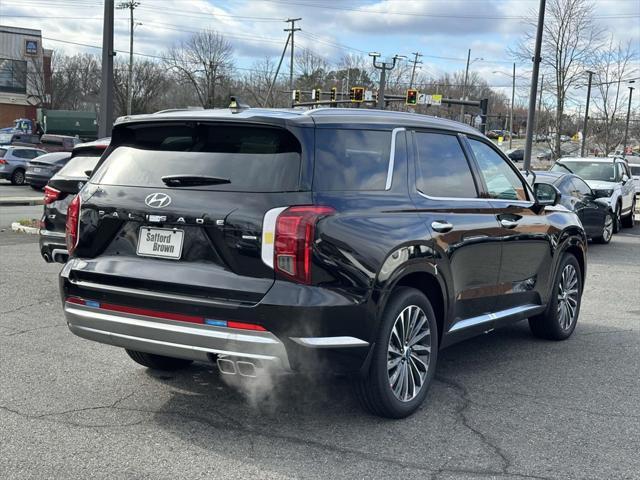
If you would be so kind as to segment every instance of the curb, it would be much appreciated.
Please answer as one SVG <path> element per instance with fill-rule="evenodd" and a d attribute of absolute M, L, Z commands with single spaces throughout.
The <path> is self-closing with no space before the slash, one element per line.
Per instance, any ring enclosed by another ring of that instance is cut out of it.
<path fill-rule="evenodd" d="M 0 197 L 0 206 L 19 206 L 40 205 L 44 205 L 44 198 L 40 197 Z"/>
<path fill-rule="evenodd" d="M 17 232 L 34 235 L 39 235 L 40 229 L 35 227 L 30 227 L 21 225 L 17 222 L 13 222 L 11 225 L 11 229 L 16 232 Z"/>

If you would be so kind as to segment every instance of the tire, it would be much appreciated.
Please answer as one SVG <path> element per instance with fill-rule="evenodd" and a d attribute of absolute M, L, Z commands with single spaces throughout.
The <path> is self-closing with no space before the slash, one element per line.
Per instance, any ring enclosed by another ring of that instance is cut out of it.
<path fill-rule="evenodd" d="M 622 226 L 625 228 L 633 228 L 635 224 L 635 220 L 634 216 L 635 212 L 635 199 L 634 197 L 630 214 L 622 219 Z"/>
<path fill-rule="evenodd" d="M 421 291 L 412 288 L 400 287 L 394 292 L 383 313 L 368 372 L 362 377 L 355 380 L 355 392 L 363 408 L 374 415 L 395 419 L 407 417 L 416 411 L 424 401 L 435 373 L 438 349 L 438 330 L 434 312 L 428 299 Z M 413 344 L 397 340 L 404 339 L 404 330 L 409 330 L 409 336 L 415 339 Z M 387 368 L 390 362 L 396 363 L 393 367 Z M 403 325 L 409 325 L 409 329 L 402 329 Z"/>
<path fill-rule="evenodd" d="M 22 169 L 17 168 L 19 169 L 14 170 L 10 180 L 13 185 L 24 185 L 25 181 L 25 171 Z"/>
<path fill-rule="evenodd" d="M 576 258 L 571 254 L 565 254 L 562 259 L 554 278 L 552 294 L 546 310 L 541 314 L 529 319 L 530 331 L 537 337 L 552 340 L 564 340 L 570 337 L 576 326 L 580 310 L 582 291 L 582 279 L 580 267 Z"/>
<path fill-rule="evenodd" d="M 605 219 L 603 223 L 603 231 L 601 235 L 593 238 L 596 243 L 605 244 L 609 243 L 613 235 L 613 229 L 615 218 L 613 212 L 609 211 L 606 215 Z"/>
<path fill-rule="evenodd" d="M 615 211 L 615 219 L 613 233 L 618 233 L 621 229 L 622 222 L 621 215 L 621 205 L 617 203 Z"/>
<path fill-rule="evenodd" d="M 181 359 L 169 357 L 153 354 L 125 349 L 125 350 L 129 357 L 139 364 L 148 368 L 156 370 L 166 370 L 166 371 L 183 369 L 188 367 L 193 363 L 191 360 Z"/>

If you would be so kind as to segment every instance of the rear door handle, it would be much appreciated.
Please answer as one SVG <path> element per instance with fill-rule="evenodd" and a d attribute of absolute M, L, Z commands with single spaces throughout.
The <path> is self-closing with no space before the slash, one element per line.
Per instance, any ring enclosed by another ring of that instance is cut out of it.
<path fill-rule="evenodd" d="M 510 229 L 515 228 L 518 224 L 518 222 L 516 221 L 505 219 L 501 219 L 500 222 L 503 227 Z"/>
<path fill-rule="evenodd" d="M 433 221 L 431 224 L 432 229 L 436 231 L 441 233 L 445 233 L 450 231 L 453 229 L 453 225 L 450 223 L 443 221 Z"/>

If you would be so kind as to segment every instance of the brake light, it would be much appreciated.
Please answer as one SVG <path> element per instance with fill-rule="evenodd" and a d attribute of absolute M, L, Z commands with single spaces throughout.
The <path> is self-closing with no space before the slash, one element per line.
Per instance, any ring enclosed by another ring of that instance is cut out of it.
<path fill-rule="evenodd" d="M 76 195 L 69 205 L 67 210 L 66 229 L 66 239 L 67 249 L 70 256 L 76 248 L 78 241 L 79 223 L 79 219 L 81 207 L 80 195 Z"/>
<path fill-rule="evenodd" d="M 274 246 L 274 269 L 285 276 L 296 281 L 307 284 L 311 284 L 311 266 L 313 242 L 315 237 L 315 227 L 318 220 L 323 216 L 335 213 L 333 208 L 325 206 L 296 206 L 288 208 L 278 215 L 276 222 Z"/>
<path fill-rule="evenodd" d="M 60 195 L 62 193 L 58 190 L 54 188 L 49 186 L 45 186 L 44 191 L 44 204 L 50 204 L 60 199 Z"/>
<path fill-rule="evenodd" d="M 5 158 L 0 158 L 0 164 L 6 164 L 4 165 L 8 164 L 7 160 L 3 159 Z"/>

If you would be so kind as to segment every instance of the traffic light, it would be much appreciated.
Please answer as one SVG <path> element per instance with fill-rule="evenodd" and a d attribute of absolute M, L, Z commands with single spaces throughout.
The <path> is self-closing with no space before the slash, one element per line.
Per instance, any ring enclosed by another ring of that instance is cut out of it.
<path fill-rule="evenodd" d="M 295 103 L 299 103 L 300 101 L 300 90 L 294 90 L 292 93 L 292 99 Z"/>
<path fill-rule="evenodd" d="M 316 102 L 319 102 L 321 99 L 321 89 L 317 88 L 312 90 L 312 100 Z"/>
<path fill-rule="evenodd" d="M 356 102 L 360 103 L 364 101 L 364 93 L 365 89 L 362 87 L 352 87 L 351 90 L 350 95 L 350 99 L 352 102 Z"/>
<path fill-rule="evenodd" d="M 337 98 L 337 89 L 336 87 L 332 87 L 330 93 L 330 100 L 333 102 L 335 102 Z"/>
<path fill-rule="evenodd" d="M 417 103 L 418 95 L 418 91 L 415 89 L 408 89 L 406 93 L 406 102 L 405 100 L 406 105 L 416 105 Z"/>

